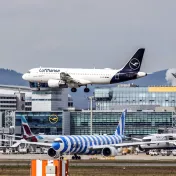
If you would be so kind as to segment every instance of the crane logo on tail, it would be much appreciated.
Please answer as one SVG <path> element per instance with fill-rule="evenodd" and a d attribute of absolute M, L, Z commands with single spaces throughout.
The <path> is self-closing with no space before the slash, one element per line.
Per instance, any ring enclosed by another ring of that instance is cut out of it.
<path fill-rule="evenodd" d="M 134 58 L 129 62 L 129 66 L 132 70 L 136 70 L 140 67 L 140 63 L 138 59 Z"/>

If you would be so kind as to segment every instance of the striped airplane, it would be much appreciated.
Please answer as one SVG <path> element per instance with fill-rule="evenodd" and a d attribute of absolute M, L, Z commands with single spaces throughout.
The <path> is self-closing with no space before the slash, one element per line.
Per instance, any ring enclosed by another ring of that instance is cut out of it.
<path fill-rule="evenodd" d="M 127 143 L 123 143 L 123 139 L 125 138 L 124 133 L 125 125 L 125 121 L 127 110 L 125 110 L 122 114 L 118 125 L 115 131 L 114 135 L 69 135 L 57 136 L 52 143 L 38 142 L 32 142 L 24 140 L 14 140 L 18 145 L 23 143 L 24 144 L 28 144 L 40 146 L 44 147 L 48 147 L 48 155 L 51 157 L 63 159 L 63 155 L 66 154 L 73 154 L 72 159 L 81 159 L 81 157 L 77 155 L 85 154 L 90 155 L 96 154 L 100 154 L 107 157 L 108 156 L 117 156 L 119 147 L 139 146 L 147 144 L 147 145 L 156 144 L 158 145 L 162 143 L 168 144 L 172 144 L 176 146 L 176 140 L 172 140 L 168 139 L 167 140 L 149 141 L 145 142 L 143 141 Z M 4 141 L 4 139 L 0 140 L 0 141 Z"/>
<path fill-rule="evenodd" d="M 48 151 L 48 155 L 51 157 L 55 157 L 56 158 L 61 156 L 61 158 L 63 154 L 73 154 L 75 155 L 71 158 L 74 159 L 81 159 L 81 157 L 76 155 L 81 154 L 101 154 L 105 156 L 116 156 L 118 152 L 119 151 L 115 148 L 110 146 L 117 144 L 122 143 L 122 140 L 124 137 L 125 121 L 127 109 L 122 114 L 118 125 L 115 131 L 114 135 L 79 135 L 63 136 L 59 136 L 61 137 L 55 139 Z"/>

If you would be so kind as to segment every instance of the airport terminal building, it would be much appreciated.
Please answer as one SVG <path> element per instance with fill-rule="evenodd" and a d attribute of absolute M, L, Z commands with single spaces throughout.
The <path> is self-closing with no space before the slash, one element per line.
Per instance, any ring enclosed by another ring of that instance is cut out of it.
<path fill-rule="evenodd" d="M 165 112 L 143 111 L 128 111 L 127 114 L 126 118 L 125 135 L 140 136 L 142 136 L 158 132 L 158 128 L 163 128 L 161 127 L 167 128 L 172 127 L 172 126 L 175 122 L 175 116 L 173 112 Z M 93 111 L 93 121 L 92 126 L 93 134 L 110 134 L 110 135 L 114 134 L 116 128 L 118 124 L 119 119 L 121 115 L 121 111 Z M 71 134 L 76 135 L 85 135 L 90 134 L 90 111 L 82 111 L 80 112 L 71 112 L 70 115 L 70 130 Z"/>
<path fill-rule="evenodd" d="M 138 111 L 143 110 L 155 110 L 157 106 L 158 107 L 176 107 L 176 87 L 155 87 L 157 86 L 149 87 L 141 87 L 131 84 L 121 84 L 116 87 L 110 88 L 97 88 L 94 93 L 96 110 L 122 110 L 126 108 L 128 108 L 128 110 Z"/>
<path fill-rule="evenodd" d="M 113 134 L 116 128 L 122 110 L 127 108 L 128 111 L 126 121 L 125 135 L 142 136 L 158 132 L 158 128 L 165 128 L 174 127 L 176 124 L 175 106 L 176 108 L 176 87 L 141 87 L 131 84 L 125 84 L 110 88 L 96 88 L 94 92 L 94 99 L 93 120 L 92 126 L 93 128 L 93 134 Z M 0 114 L 1 118 L 0 125 L 2 127 L 9 127 L 15 125 L 16 129 L 16 134 L 22 134 L 21 121 L 21 116 L 25 116 L 28 121 L 33 133 L 36 134 L 40 133 L 51 134 L 81 135 L 82 134 L 86 135 L 90 134 L 90 110 L 81 110 L 77 111 L 73 109 L 74 106 L 72 97 L 68 93 L 68 88 L 52 89 L 46 87 L 48 86 L 43 86 L 39 92 L 34 84 L 31 89 L 27 88 L 22 89 L 18 87 L 8 88 L 10 87 L 0 89 L 1 94 L 0 99 L 2 99 L 1 105 L 8 105 L 5 110 L 2 106 Z M 12 89 L 9 91 L 3 92 L 3 89 L 7 90 Z M 69 107 L 73 108 L 70 111 Z"/>
<path fill-rule="evenodd" d="M 94 92 L 94 100 L 95 108 L 93 111 L 93 134 L 113 134 L 115 130 L 119 120 L 122 110 L 126 108 L 128 109 L 125 132 L 126 135 L 138 136 L 142 136 L 158 132 L 158 128 L 165 128 L 174 127 L 176 123 L 175 106 L 176 108 L 176 87 L 139 87 L 135 85 L 131 84 L 126 84 L 124 85 L 118 85 L 117 87 L 109 88 L 96 88 Z M 56 108 L 51 109 L 45 108 L 42 109 L 42 103 L 47 99 L 48 103 L 52 103 L 52 100 L 58 99 L 62 91 L 62 100 L 67 98 L 67 102 L 72 97 L 68 97 L 68 89 L 64 90 L 55 91 L 57 90 L 46 90 L 38 91 L 34 90 L 32 97 L 32 104 L 35 103 L 35 110 L 31 112 L 16 112 L 16 125 L 20 127 L 20 116 L 25 115 L 34 133 L 57 134 L 86 135 L 90 134 L 90 110 L 74 111 L 69 111 L 63 108 L 59 110 Z M 49 118 L 56 115 L 58 117 L 58 121 L 54 124 L 50 122 Z"/>

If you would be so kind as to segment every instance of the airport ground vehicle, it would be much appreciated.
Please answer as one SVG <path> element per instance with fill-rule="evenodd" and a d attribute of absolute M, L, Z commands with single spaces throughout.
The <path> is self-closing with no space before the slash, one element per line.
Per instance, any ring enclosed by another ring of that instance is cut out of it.
<path fill-rule="evenodd" d="M 161 152 L 160 152 L 162 156 L 171 156 L 169 155 L 173 152 L 170 150 L 161 150 Z"/>
<path fill-rule="evenodd" d="M 176 150 L 173 150 L 172 152 L 173 156 L 176 156 Z"/>
<path fill-rule="evenodd" d="M 158 154 L 160 153 L 156 150 L 150 150 L 149 153 L 149 155 L 154 156 L 160 155 Z"/>

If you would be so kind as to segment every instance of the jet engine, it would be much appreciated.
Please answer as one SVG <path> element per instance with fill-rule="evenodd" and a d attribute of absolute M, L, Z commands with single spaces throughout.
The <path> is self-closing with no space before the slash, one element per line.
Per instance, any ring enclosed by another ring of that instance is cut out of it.
<path fill-rule="evenodd" d="M 60 153 L 55 150 L 54 150 L 52 147 L 48 149 L 48 154 L 50 157 L 59 158 L 60 157 Z"/>
<path fill-rule="evenodd" d="M 61 80 L 50 79 L 49 81 L 48 79 L 48 86 L 52 88 L 59 87 L 61 85 L 65 84 L 65 82 Z"/>
<path fill-rule="evenodd" d="M 143 152 L 144 151 L 146 150 L 140 146 L 142 145 L 139 145 L 138 148 L 138 150 Z"/>
<path fill-rule="evenodd" d="M 107 157 L 108 156 L 117 156 L 118 152 L 116 148 L 112 147 L 106 147 L 102 149 L 102 155 Z"/>

